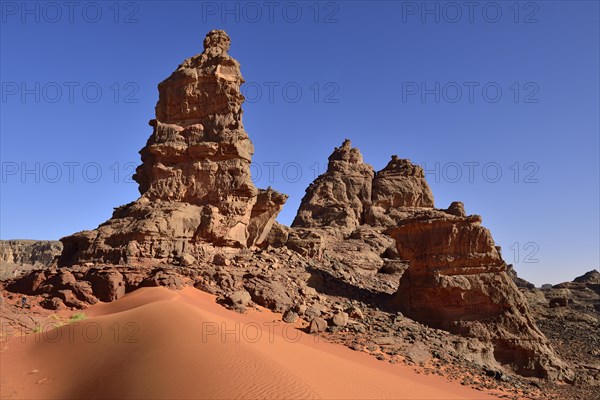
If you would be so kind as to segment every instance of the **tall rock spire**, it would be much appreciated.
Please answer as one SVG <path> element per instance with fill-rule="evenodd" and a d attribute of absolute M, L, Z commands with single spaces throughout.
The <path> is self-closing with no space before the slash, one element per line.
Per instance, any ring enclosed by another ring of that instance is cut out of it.
<path fill-rule="evenodd" d="M 156 106 L 156 119 L 149 121 L 154 130 L 141 152 L 142 162 L 133 178 L 138 182 L 141 197 L 134 202 L 116 209 L 112 218 L 93 231 L 85 231 L 62 239 L 65 249 L 61 258 L 62 265 L 87 261 L 128 262 L 151 259 L 173 260 L 185 253 L 194 255 L 198 244 L 208 242 L 218 245 L 249 247 L 264 239 L 287 197 L 270 189 L 258 190 L 251 180 L 250 166 L 253 146 L 242 124 L 242 104 L 244 100 L 239 88 L 244 81 L 237 61 L 228 55 L 230 40 L 225 31 L 213 30 L 205 38 L 203 52 L 186 60 L 165 80 L 159 84 L 159 99 Z"/>

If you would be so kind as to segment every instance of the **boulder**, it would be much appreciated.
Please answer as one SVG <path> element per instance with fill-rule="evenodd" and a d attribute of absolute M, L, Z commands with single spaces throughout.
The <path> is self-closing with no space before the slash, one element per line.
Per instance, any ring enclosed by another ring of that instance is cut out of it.
<path fill-rule="evenodd" d="M 100 301 L 109 302 L 119 298 L 125 294 L 125 284 L 123 276 L 120 272 L 115 269 L 98 269 L 94 268 L 87 272 L 85 279 L 91 284 L 93 293 Z"/>
<path fill-rule="evenodd" d="M 320 317 L 315 317 L 310 321 L 309 330 L 310 333 L 317 333 L 326 331 L 328 325 L 326 320 Z"/>
<path fill-rule="evenodd" d="M 355 306 L 352 306 L 348 311 L 349 317 L 351 317 L 355 319 L 361 319 L 361 321 L 364 317 L 364 315 L 362 311 L 359 307 Z"/>
<path fill-rule="evenodd" d="M 143 280 L 140 286 L 145 287 L 163 286 L 173 290 L 179 290 L 183 288 L 185 284 L 183 279 L 181 275 L 177 274 L 177 272 L 170 269 L 159 269 L 153 272 Z"/>
<path fill-rule="evenodd" d="M 245 285 L 245 289 L 250 293 L 252 301 L 253 301 L 257 304 L 277 312 L 282 312 L 292 307 L 293 303 L 284 285 L 280 282 L 269 279 L 253 278 L 248 281 Z"/>
<path fill-rule="evenodd" d="M 400 260 L 390 259 L 384 258 L 382 267 L 378 271 L 379 273 L 390 274 L 402 274 L 408 268 L 409 264 L 406 260 Z"/>
<path fill-rule="evenodd" d="M 286 245 L 288 241 L 289 235 L 291 229 L 288 227 L 275 221 L 272 226 L 266 238 L 260 245 L 265 246 L 269 245 L 275 248 L 280 248 Z"/>
<path fill-rule="evenodd" d="M 307 308 L 304 314 L 308 319 L 310 319 L 321 316 L 325 309 L 323 305 L 316 303 L 318 304 L 314 304 Z"/>
<path fill-rule="evenodd" d="M 182 266 L 189 266 L 193 265 L 197 262 L 196 258 L 192 255 L 188 253 L 185 253 L 179 257 L 179 264 Z"/>
<path fill-rule="evenodd" d="M 66 307 L 70 307 L 80 309 L 84 308 L 85 304 L 76 297 L 71 290 L 63 289 L 56 292 L 58 298 Z M 60 303 L 57 301 L 52 301 L 51 305 L 53 306 L 57 305 L 60 309 Z"/>
<path fill-rule="evenodd" d="M 220 253 L 216 253 L 213 258 L 213 262 L 215 265 L 222 266 L 227 266 L 231 265 L 231 260 L 225 255 Z"/>
<path fill-rule="evenodd" d="M 228 303 L 235 306 L 237 305 L 242 306 L 247 306 L 251 301 L 251 297 L 249 293 L 245 290 L 238 290 L 229 295 L 227 298 Z"/>
<path fill-rule="evenodd" d="M 461 217 L 465 217 L 466 213 L 464 208 L 464 204 L 461 202 L 455 201 L 450 204 L 450 205 L 446 211 L 448 213 L 455 216 Z"/>
<path fill-rule="evenodd" d="M 343 327 L 347 325 L 348 323 L 349 317 L 347 313 L 343 312 L 338 312 L 333 316 L 332 321 L 332 322 L 334 326 Z"/>
<path fill-rule="evenodd" d="M 285 322 L 291 324 L 295 323 L 298 319 L 299 317 L 297 313 L 291 310 L 288 310 L 283 314 L 282 319 Z"/>
<path fill-rule="evenodd" d="M 288 236 L 288 240 L 286 244 L 287 247 L 305 257 L 315 257 L 320 258 L 322 254 L 325 244 L 324 234 L 325 233 L 309 229 L 293 229 Z"/>
<path fill-rule="evenodd" d="M 43 307 L 50 310 L 62 310 L 66 309 L 66 307 L 62 300 L 58 297 L 51 297 L 53 298 L 48 298 L 42 301 L 41 303 L 42 307 Z"/>

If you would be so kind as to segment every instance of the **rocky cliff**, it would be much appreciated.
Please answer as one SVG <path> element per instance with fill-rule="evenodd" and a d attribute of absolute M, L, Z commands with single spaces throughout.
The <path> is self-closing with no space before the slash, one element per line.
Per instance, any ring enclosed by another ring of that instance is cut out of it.
<path fill-rule="evenodd" d="M 52 263 L 56 257 L 60 255 L 62 250 L 62 244 L 58 241 L 13 240 L 0 240 L 0 279 L 6 279 L 13 278 L 28 270 L 46 267 Z"/>
<path fill-rule="evenodd" d="M 15 240 L 2 240 L 0 243 L 0 262 L 4 263 L 21 264 L 25 264 L 35 266 L 47 266 L 53 261 L 56 256 L 60 254 L 62 250 L 62 244 L 58 241 Z"/>

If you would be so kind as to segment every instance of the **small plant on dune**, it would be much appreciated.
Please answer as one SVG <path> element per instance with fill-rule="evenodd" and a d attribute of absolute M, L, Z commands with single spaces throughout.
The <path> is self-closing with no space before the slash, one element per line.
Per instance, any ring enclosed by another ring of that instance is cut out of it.
<path fill-rule="evenodd" d="M 87 318 L 87 315 L 84 313 L 74 313 L 69 319 L 70 322 L 74 322 L 83 320 Z"/>

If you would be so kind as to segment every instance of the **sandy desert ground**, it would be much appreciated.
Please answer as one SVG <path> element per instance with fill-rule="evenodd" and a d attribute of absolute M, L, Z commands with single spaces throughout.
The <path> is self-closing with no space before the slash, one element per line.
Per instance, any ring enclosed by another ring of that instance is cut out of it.
<path fill-rule="evenodd" d="M 217 305 L 214 296 L 190 287 L 177 291 L 157 287 L 139 289 L 112 303 L 100 303 L 86 310 L 87 319 L 21 337 L 15 336 L 3 343 L 1 362 L 1 399 L 206 399 L 251 398 L 404 399 L 492 399 L 497 397 L 447 381 L 443 377 L 419 375 L 405 365 L 393 365 L 339 345 L 324 342 L 321 337 L 305 334 L 292 325 L 284 324 L 278 315 L 265 309 L 253 310 L 241 315 Z"/>

